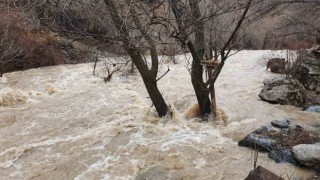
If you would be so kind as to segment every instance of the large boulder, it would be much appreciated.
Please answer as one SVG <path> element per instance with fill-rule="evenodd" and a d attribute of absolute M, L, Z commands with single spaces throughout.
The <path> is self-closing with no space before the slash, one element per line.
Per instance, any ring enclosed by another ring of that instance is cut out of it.
<path fill-rule="evenodd" d="M 298 59 L 302 60 L 301 61 L 301 65 L 308 68 L 309 70 L 309 74 L 312 75 L 320 75 L 320 55 L 316 53 L 315 53 L 314 49 L 310 49 L 299 53 L 299 55 Z"/>
<path fill-rule="evenodd" d="M 315 169 L 316 170 L 320 171 L 320 143 L 317 143 L 313 144 L 301 144 L 297 145 L 292 148 L 293 156 L 302 164 L 308 167 L 311 167 Z"/>
<path fill-rule="evenodd" d="M 257 168 L 251 171 L 250 172 L 248 176 L 243 180 L 284 180 L 283 178 L 278 176 L 272 172 L 260 166 L 257 167 Z"/>
<path fill-rule="evenodd" d="M 272 72 L 284 71 L 286 73 L 286 78 L 282 77 L 278 77 L 273 79 L 264 81 L 264 86 L 259 95 L 261 99 L 270 103 L 288 105 L 292 105 L 300 107 L 308 108 L 310 106 L 320 105 L 320 44 L 310 49 L 299 52 L 298 56 L 296 61 L 291 64 L 286 64 L 285 60 L 280 58 L 274 58 L 269 60 L 267 65 L 267 69 L 270 68 Z M 282 67 L 285 70 L 281 70 Z"/>
<path fill-rule="evenodd" d="M 297 59 L 298 62 L 296 64 L 300 65 L 297 68 L 298 71 L 296 72 L 299 80 L 304 84 L 307 89 L 311 89 L 313 90 L 320 86 L 320 53 L 319 55 L 320 48 L 319 46 L 315 46 L 314 48 L 300 52 Z"/>
<path fill-rule="evenodd" d="M 306 90 L 304 87 L 298 80 L 294 79 L 288 80 L 290 79 L 279 78 L 275 78 L 273 79 L 264 81 L 264 86 L 259 95 L 261 99 L 270 103 L 288 105 L 293 105 L 301 107 L 303 106 L 305 102 L 305 98 Z"/>

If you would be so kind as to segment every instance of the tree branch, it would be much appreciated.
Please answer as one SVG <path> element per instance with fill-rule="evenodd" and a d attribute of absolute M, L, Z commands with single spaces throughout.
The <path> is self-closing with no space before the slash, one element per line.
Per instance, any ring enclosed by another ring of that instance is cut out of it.
<path fill-rule="evenodd" d="M 170 70 L 169 66 L 167 66 L 168 68 L 166 72 L 155 81 L 158 81 L 166 75 Z"/>

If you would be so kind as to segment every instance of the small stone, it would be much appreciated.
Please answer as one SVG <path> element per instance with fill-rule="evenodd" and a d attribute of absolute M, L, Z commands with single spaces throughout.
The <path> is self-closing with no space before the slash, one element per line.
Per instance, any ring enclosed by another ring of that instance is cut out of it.
<path fill-rule="evenodd" d="M 271 132 L 269 131 L 274 130 L 273 126 L 269 125 L 265 126 L 262 126 L 254 131 L 253 133 L 256 134 L 261 134 L 265 132 Z"/>
<path fill-rule="evenodd" d="M 279 73 L 284 74 L 286 70 L 286 63 L 284 58 L 271 58 L 273 59 L 269 59 L 267 63 L 267 69 L 269 69 L 270 67 L 271 72 L 275 73 Z"/>
<path fill-rule="evenodd" d="M 276 141 L 272 139 L 267 138 L 260 136 L 257 134 L 250 134 L 243 139 L 244 140 L 239 141 L 238 145 L 241 146 L 248 147 L 262 151 L 269 152 L 272 150 L 272 146 L 277 143 L 276 142 Z"/>
<path fill-rule="evenodd" d="M 290 124 L 290 122 L 289 124 L 287 120 L 283 121 L 273 120 L 275 121 L 271 121 L 271 125 L 278 128 L 288 128 Z"/>

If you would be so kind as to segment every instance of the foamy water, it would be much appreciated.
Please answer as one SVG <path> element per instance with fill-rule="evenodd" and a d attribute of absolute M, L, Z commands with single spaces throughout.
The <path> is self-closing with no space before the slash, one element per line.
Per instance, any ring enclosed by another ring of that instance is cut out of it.
<path fill-rule="evenodd" d="M 242 51 L 228 60 L 219 78 L 216 86 L 218 106 L 226 113 L 229 118 L 226 126 L 211 122 L 207 123 L 198 123 L 199 119 L 187 119 L 182 115 L 186 109 L 196 102 L 184 56 L 179 57 L 181 62 L 177 65 L 164 63 L 159 74 L 165 72 L 168 64 L 171 71 L 159 81 L 159 87 L 167 103 L 172 104 L 173 118 L 157 118 L 153 108 L 149 111 L 151 104 L 141 79 L 137 74 L 133 76 L 124 76 L 120 73 L 116 74 L 110 82 L 104 83 L 101 78 L 92 76 L 93 64 L 68 65 L 35 69 L 24 71 L 4 74 L 0 81 L 0 179 L 125 179 L 143 178 L 147 174 L 152 175 L 153 179 L 243 179 L 253 167 L 253 152 L 246 148 L 237 147 L 237 141 L 258 127 L 276 119 L 292 118 L 297 123 L 320 123 L 320 115 L 301 111 L 298 107 L 274 105 L 259 100 L 258 94 L 263 86 L 262 81 L 275 75 L 265 70 L 264 59 L 273 55 L 270 51 Z M 294 177 L 303 179 L 314 172 L 296 167 L 289 164 L 278 164 L 267 158 L 266 154 L 260 154 L 258 163 L 280 175 L 288 174 Z M 103 74 L 103 70 L 99 69 L 98 73 Z"/>

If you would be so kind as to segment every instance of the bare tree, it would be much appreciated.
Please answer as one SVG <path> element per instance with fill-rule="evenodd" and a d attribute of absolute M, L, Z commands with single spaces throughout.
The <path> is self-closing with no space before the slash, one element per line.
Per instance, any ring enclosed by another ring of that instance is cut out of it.
<path fill-rule="evenodd" d="M 159 47 L 168 42 L 172 42 L 172 38 L 178 41 L 183 48 L 187 48 L 192 56 L 191 79 L 203 119 L 206 120 L 211 113 L 215 114 L 216 105 L 215 98 L 214 85 L 227 59 L 233 54 L 232 50 L 241 49 L 241 43 L 246 35 L 244 29 L 250 22 L 258 19 L 272 10 L 276 7 L 271 1 L 257 0 L 238 1 L 230 0 L 160 0 L 151 2 L 138 0 L 92 0 L 36 1 L 28 5 L 29 9 L 42 24 L 54 31 L 77 40 L 85 39 L 100 45 L 105 45 L 105 49 L 111 49 L 111 47 L 120 54 L 127 54 L 139 71 L 151 99 L 159 115 L 162 116 L 166 115 L 168 108 L 157 86 L 159 63 L 158 57 Z M 207 80 L 203 80 L 203 70 L 205 49 L 209 49 L 207 59 L 215 59 Z M 144 53 L 149 50 L 151 62 L 145 61 Z M 208 97 L 211 93 L 211 99 Z"/>
<path fill-rule="evenodd" d="M 128 1 L 125 4 L 128 6 L 121 7 L 121 3 L 117 3 L 112 0 L 105 0 L 105 3 L 109 10 L 111 15 L 111 18 L 118 32 L 118 37 L 121 43 L 123 48 L 131 58 L 134 63 L 138 69 L 141 75 L 147 90 L 152 101 L 160 117 L 167 115 L 168 108 L 157 86 L 157 80 L 159 61 L 155 42 L 151 36 L 144 27 L 149 28 L 143 25 L 140 20 L 141 16 L 139 16 L 136 8 L 138 8 L 135 3 Z M 147 42 L 151 55 L 151 68 L 149 69 L 143 58 L 142 52 L 138 49 L 134 42 L 129 38 L 131 38 L 129 30 L 131 30 L 130 27 L 135 27 L 138 32 L 143 38 Z M 122 16 L 120 10 L 122 10 L 121 8 L 127 8 L 125 10 L 127 14 L 126 16 Z M 128 21 L 130 17 L 132 20 L 133 24 L 128 24 L 127 19 Z M 144 4 L 139 4 L 142 6 Z"/>
<path fill-rule="evenodd" d="M 170 0 L 169 3 L 177 24 L 175 30 L 172 34 L 182 45 L 186 45 L 191 53 L 192 56 L 191 79 L 201 111 L 201 116 L 205 121 L 212 112 L 214 116 L 216 107 L 215 98 L 214 85 L 222 69 L 227 58 L 231 55 L 231 51 L 235 44 L 235 41 L 243 22 L 245 19 L 252 2 L 252 0 L 248 0 L 244 5 L 237 2 L 229 1 L 213 1 L 211 5 L 216 7 L 216 9 L 207 14 L 201 12 L 206 12 L 206 9 L 200 9 L 201 3 L 207 5 L 210 1 L 189 0 L 187 4 L 181 1 L 175 0 Z M 209 44 L 215 48 L 216 56 L 217 58 L 219 50 L 220 64 L 216 65 L 208 80 L 205 82 L 203 78 L 203 71 L 202 62 L 205 50 L 205 26 L 209 21 L 213 21 L 217 18 L 230 12 L 236 12 L 240 13 L 239 18 L 232 17 L 235 18 L 229 26 L 233 27 L 233 30 L 219 33 L 219 37 L 217 36 L 214 38 L 221 38 L 219 42 L 223 42 L 221 47 L 217 47 L 217 45 L 213 45 L 213 39 Z M 211 100 L 210 102 L 209 95 L 211 92 Z M 194 39 L 192 41 L 192 34 Z"/>
<path fill-rule="evenodd" d="M 273 6 L 277 8 L 272 9 L 275 10 L 281 9 L 283 12 L 281 16 L 281 20 L 276 26 L 276 30 L 271 36 L 278 38 L 291 37 L 295 37 L 295 39 L 302 39 L 304 40 L 308 39 L 315 43 L 320 44 L 320 37 L 319 39 L 320 33 L 320 1 L 313 0 L 307 1 L 301 1 L 287 0 L 289 1 L 274 2 Z"/>

